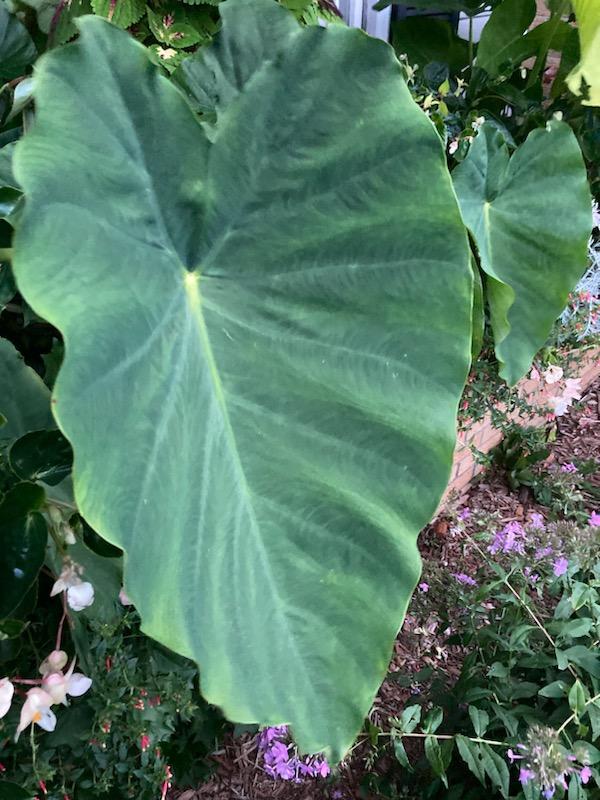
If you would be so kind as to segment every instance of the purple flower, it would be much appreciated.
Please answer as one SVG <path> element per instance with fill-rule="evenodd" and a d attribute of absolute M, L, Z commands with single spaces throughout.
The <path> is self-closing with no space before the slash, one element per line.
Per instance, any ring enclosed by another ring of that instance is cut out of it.
<path fill-rule="evenodd" d="M 564 463 L 561 467 L 560 471 L 564 473 L 576 473 L 579 471 L 578 470 L 574 463 L 570 462 Z"/>
<path fill-rule="evenodd" d="M 546 547 L 539 549 L 535 552 L 535 559 L 540 560 L 544 558 L 553 554 L 553 548 L 550 546 L 546 546 Z"/>
<path fill-rule="evenodd" d="M 594 512 L 591 513 L 591 514 L 588 521 L 588 524 L 593 527 L 600 527 L 600 513 Z"/>
<path fill-rule="evenodd" d="M 429 584 L 425 582 L 421 582 L 418 586 L 418 587 L 420 591 L 425 593 L 429 591 Z"/>
<path fill-rule="evenodd" d="M 327 777 L 331 771 L 330 767 L 326 759 L 315 759 L 313 765 L 313 774 L 317 777 L 319 776 L 323 778 Z"/>
<path fill-rule="evenodd" d="M 477 582 L 472 578 L 464 573 L 452 574 L 452 576 L 460 583 L 464 585 L 471 586 L 477 586 Z"/>
<path fill-rule="evenodd" d="M 278 741 L 274 741 L 266 751 L 264 755 L 264 760 L 266 764 L 273 766 L 289 760 L 288 747 L 282 742 Z"/>
<path fill-rule="evenodd" d="M 588 765 L 584 766 L 579 775 L 582 784 L 587 784 L 589 780 L 592 776 L 592 771 Z"/>
<path fill-rule="evenodd" d="M 556 577 L 559 577 L 563 575 L 567 572 L 569 564 L 568 560 L 564 557 L 561 556 L 554 561 L 553 568 L 553 572 Z"/>
<path fill-rule="evenodd" d="M 276 774 L 284 780 L 292 780 L 296 775 L 296 759 L 290 759 L 290 760 L 276 764 L 274 769 L 275 769 Z"/>
<path fill-rule="evenodd" d="M 463 520 L 469 519 L 471 515 L 471 511 L 468 507 L 464 507 L 459 513 L 458 515 L 458 519 Z"/>
<path fill-rule="evenodd" d="M 555 793 L 555 787 L 552 786 L 547 788 L 543 790 L 543 797 L 547 800 L 551 800 Z"/>
<path fill-rule="evenodd" d="M 541 513 L 533 512 L 530 516 L 530 523 L 531 527 L 538 529 L 544 529 L 545 525 L 544 517 Z"/>
<path fill-rule="evenodd" d="M 525 768 L 521 768 L 519 774 L 519 780 L 523 786 L 524 785 L 535 778 L 535 773 L 531 769 Z"/>
<path fill-rule="evenodd" d="M 509 748 L 507 754 L 508 759 L 510 760 L 511 764 L 515 762 L 515 761 L 523 758 L 524 757 L 516 753 L 511 749 L 513 748 Z"/>
<path fill-rule="evenodd" d="M 509 523 L 500 531 L 496 532 L 492 543 L 488 548 L 489 552 L 495 554 L 501 550 L 506 553 L 514 551 L 522 555 L 524 554 L 524 546 L 525 532 L 521 524 L 513 521 Z"/>
<path fill-rule="evenodd" d="M 266 749 L 269 745 L 272 742 L 276 739 L 287 736 L 288 732 L 287 725 L 280 726 L 268 727 L 261 732 L 259 738 L 259 747 L 262 749 Z"/>

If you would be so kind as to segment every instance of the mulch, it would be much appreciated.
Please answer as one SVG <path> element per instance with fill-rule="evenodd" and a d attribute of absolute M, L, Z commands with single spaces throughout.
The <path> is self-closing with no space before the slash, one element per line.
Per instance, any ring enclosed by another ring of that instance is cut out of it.
<path fill-rule="evenodd" d="M 350 755 L 339 767 L 335 779 L 326 780 L 308 779 L 300 785 L 270 778 L 261 768 L 255 737 L 247 735 L 226 738 L 220 750 L 211 756 L 215 769 L 211 778 L 195 789 L 173 790 L 169 800 L 334 800 L 354 800 L 378 797 L 366 793 L 361 784 L 367 772 L 385 773 L 391 766 L 389 757 L 384 756 L 374 763 L 372 748 L 366 740 L 359 742 Z M 451 681 L 460 671 L 463 654 L 457 650 L 435 650 L 436 623 L 432 622 L 430 631 L 412 611 L 418 600 L 416 596 L 394 645 L 388 676 L 381 687 L 369 716 L 372 722 L 384 729 L 389 729 L 389 718 L 398 716 L 404 707 L 414 701 L 414 694 L 427 687 L 405 686 L 394 677 L 414 674 L 427 667 L 440 671 Z M 559 465 L 576 460 L 595 459 L 600 465 L 600 379 L 587 389 L 580 402 L 568 415 L 556 421 L 556 434 L 546 466 L 553 463 Z M 467 543 L 460 531 L 451 523 L 459 509 L 459 501 L 451 501 L 440 515 L 421 533 L 419 545 L 426 573 L 437 567 L 450 568 L 454 572 L 474 573 L 479 564 L 479 556 Z M 536 505 L 529 491 L 512 492 L 501 475 L 489 470 L 482 475 L 460 504 L 473 510 L 494 514 L 502 525 L 513 520 L 522 521 L 534 511 L 547 516 L 547 508 Z M 589 479 L 600 487 L 600 469 Z"/>

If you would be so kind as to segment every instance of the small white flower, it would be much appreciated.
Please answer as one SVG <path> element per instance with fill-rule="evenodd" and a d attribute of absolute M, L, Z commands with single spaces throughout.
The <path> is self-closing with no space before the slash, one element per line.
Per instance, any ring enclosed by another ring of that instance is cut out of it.
<path fill-rule="evenodd" d="M 479 116 L 473 120 L 472 125 L 473 130 L 478 130 L 485 122 L 485 117 L 483 116 Z"/>
<path fill-rule="evenodd" d="M 596 201 L 594 200 L 592 203 L 593 227 L 596 228 L 600 228 L 600 207 Z"/>
<path fill-rule="evenodd" d="M 448 151 L 450 155 L 454 155 L 458 149 L 459 144 L 458 140 L 454 140 L 452 141 L 451 141 L 448 147 Z"/>
<path fill-rule="evenodd" d="M 59 650 L 53 650 L 42 662 L 39 668 L 39 672 L 43 676 L 52 672 L 58 672 L 62 670 L 67 663 L 68 657 L 65 651 Z"/>
<path fill-rule="evenodd" d="M 91 583 L 82 581 L 80 576 L 83 571 L 81 566 L 69 560 L 66 560 L 60 575 L 54 584 L 51 591 L 51 596 L 54 596 L 62 592 L 66 592 L 68 604 L 73 611 L 80 611 L 90 606 L 94 601 L 94 590 Z"/>
<path fill-rule="evenodd" d="M 27 698 L 21 710 L 20 719 L 15 738 L 17 740 L 21 732 L 31 724 L 36 724 L 44 730 L 50 732 L 54 730 L 56 725 L 56 717 L 49 707 L 52 705 L 52 697 L 43 689 L 36 687 L 31 689 L 27 693 Z"/>
<path fill-rule="evenodd" d="M 74 659 L 67 673 L 63 675 L 62 671 L 49 673 L 43 677 L 42 688 L 51 698 L 53 704 L 61 704 L 68 705 L 66 696 L 78 697 L 86 693 L 92 685 L 92 680 L 80 673 L 74 673 L 75 659 Z"/>
<path fill-rule="evenodd" d="M 80 611 L 92 605 L 94 601 L 94 589 L 91 583 L 87 582 L 82 582 L 67 588 L 67 601 L 70 608 L 75 611 Z"/>
<path fill-rule="evenodd" d="M 8 678 L 0 679 L 0 718 L 4 717 L 9 711 L 14 693 L 14 687 Z"/>
<path fill-rule="evenodd" d="M 553 384 L 557 382 L 562 379 L 563 375 L 563 369 L 558 366 L 552 365 L 545 370 L 543 374 L 544 379 L 547 384 Z"/>

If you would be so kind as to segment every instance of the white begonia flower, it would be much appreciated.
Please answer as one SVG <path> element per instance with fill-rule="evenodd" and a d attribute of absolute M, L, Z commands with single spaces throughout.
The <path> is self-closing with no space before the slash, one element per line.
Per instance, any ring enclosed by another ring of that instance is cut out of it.
<path fill-rule="evenodd" d="M 0 718 L 4 717 L 9 711 L 14 693 L 14 686 L 8 678 L 0 679 Z"/>
<path fill-rule="evenodd" d="M 92 680 L 80 673 L 74 673 L 75 661 L 74 658 L 67 673 L 63 675 L 62 671 L 49 673 L 45 675 L 42 681 L 42 688 L 51 698 L 53 704 L 61 704 L 68 705 L 67 696 L 78 697 L 86 693 L 92 685 Z"/>
<path fill-rule="evenodd" d="M 68 657 L 65 651 L 59 650 L 53 650 L 42 662 L 39 668 L 39 672 L 43 676 L 49 673 L 61 671 L 68 662 Z"/>
<path fill-rule="evenodd" d="M 50 732 L 54 730 L 56 726 L 56 717 L 49 707 L 52 705 L 52 697 L 42 688 L 34 687 L 27 692 L 27 698 L 22 707 L 19 723 L 15 737 L 15 742 L 19 737 L 20 733 L 24 730 L 31 724 L 36 724 L 44 730 Z"/>
<path fill-rule="evenodd" d="M 65 560 L 60 576 L 55 582 L 53 586 L 50 595 L 54 596 L 62 592 L 66 592 L 68 604 L 73 611 L 80 611 L 90 606 L 94 601 L 94 590 L 91 583 L 82 581 L 80 576 L 83 571 L 81 566 L 69 560 Z"/>
<path fill-rule="evenodd" d="M 558 366 L 552 365 L 545 370 L 543 374 L 544 379 L 547 384 L 553 384 L 557 382 L 562 379 L 563 375 L 563 369 Z"/>
<path fill-rule="evenodd" d="M 67 588 L 67 601 L 70 608 L 74 611 L 80 611 L 92 605 L 94 601 L 94 589 L 91 583 L 87 582 L 83 582 Z"/>

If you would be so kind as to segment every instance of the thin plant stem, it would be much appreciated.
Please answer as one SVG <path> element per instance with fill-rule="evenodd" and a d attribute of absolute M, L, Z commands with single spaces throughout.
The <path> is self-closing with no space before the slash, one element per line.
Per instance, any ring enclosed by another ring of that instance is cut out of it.
<path fill-rule="evenodd" d="M 473 18 L 470 14 L 469 17 L 469 62 L 471 74 L 473 69 L 474 58 L 473 23 Z"/>
<path fill-rule="evenodd" d="M 556 643 L 536 614 L 533 611 L 522 599 L 518 593 L 510 583 L 506 577 L 502 577 L 502 581 L 517 600 L 521 606 L 525 609 L 536 625 L 539 628 L 556 651 L 557 648 Z M 489 563 L 487 555 L 472 538 L 469 534 L 465 532 L 465 536 L 486 562 Z M 570 673 L 577 679 L 578 675 L 569 663 L 567 667 Z"/>
<path fill-rule="evenodd" d="M 565 720 L 559 728 L 557 732 L 559 734 L 563 733 L 565 729 L 578 715 L 574 712 Z M 600 693 L 599 693 L 587 700 L 583 707 L 584 709 L 598 700 L 600 700 Z"/>

